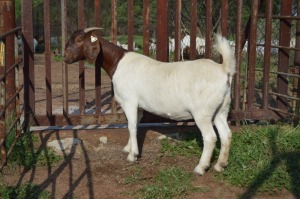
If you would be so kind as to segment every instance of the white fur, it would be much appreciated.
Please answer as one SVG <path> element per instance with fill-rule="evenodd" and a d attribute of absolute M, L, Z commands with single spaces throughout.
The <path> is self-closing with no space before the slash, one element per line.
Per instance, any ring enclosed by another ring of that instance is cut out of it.
<path fill-rule="evenodd" d="M 137 125 L 142 115 L 137 112 L 139 108 L 164 117 L 176 120 L 184 120 L 193 118 L 202 133 L 204 144 L 203 153 L 199 163 L 195 169 L 196 174 L 204 175 L 206 168 L 210 166 L 210 161 L 215 145 L 217 137 L 213 129 L 212 121 L 213 119 L 219 132 L 221 141 L 221 150 L 219 159 L 214 168 L 218 171 L 222 171 L 223 167 L 227 165 L 231 136 L 231 132 L 227 123 L 227 118 L 230 101 L 230 83 L 235 70 L 235 60 L 233 54 L 227 40 L 217 35 L 217 40 L 216 49 L 220 52 L 223 57 L 224 64 L 219 64 L 207 59 L 202 59 L 191 61 L 167 63 L 160 62 L 139 54 L 132 52 L 126 53 L 119 63 L 116 71 L 112 78 L 114 89 L 115 97 L 122 107 L 127 117 L 130 135 L 128 143 L 123 151 L 130 153 L 127 159 L 132 162 L 137 160 L 137 155 L 139 154 L 137 142 Z"/>

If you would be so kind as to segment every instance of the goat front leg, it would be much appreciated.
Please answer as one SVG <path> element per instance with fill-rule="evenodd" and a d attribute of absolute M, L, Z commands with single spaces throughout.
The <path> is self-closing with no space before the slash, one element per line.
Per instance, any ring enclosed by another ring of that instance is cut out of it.
<path fill-rule="evenodd" d="M 135 162 L 137 159 L 137 157 L 139 154 L 137 139 L 137 131 L 138 117 L 137 106 L 134 106 L 129 104 L 122 107 L 126 115 L 128 122 L 129 137 L 128 144 L 124 147 L 123 151 L 129 153 L 127 159 L 130 162 Z"/>
<path fill-rule="evenodd" d="M 131 142 L 130 139 L 131 141 L 130 137 L 129 137 L 127 145 L 123 148 L 123 152 L 127 154 L 130 153 L 131 146 Z M 143 116 L 143 114 L 144 110 L 142 109 L 138 109 L 138 121 L 137 126 L 139 124 Z"/>

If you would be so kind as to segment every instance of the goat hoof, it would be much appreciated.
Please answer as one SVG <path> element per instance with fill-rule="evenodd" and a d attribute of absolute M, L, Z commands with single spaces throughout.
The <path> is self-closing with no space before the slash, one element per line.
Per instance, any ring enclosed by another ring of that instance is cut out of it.
<path fill-rule="evenodd" d="M 129 154 L 127 158 L 127 162 L 128 161 L 133 163 L 137 161 L 137 157 L 130 154 Z"/>
<path fill-rule="evenodd" d="M 124 147 L 122 151 L 123 153 L 128 154 L 130 153 L 130 148 L 128 147 Z"/>
<path fill-rule="evenodd" d="M 229 163 L 226 163 L 222 162 L 224 163 L 219 163 L 215 164 L 214 169 L 215 170 L 218 172 L 222 172 L 227 165 Z"/>
<path fill-rule="evenodd" d="M 224 169 L 220 164 L 216 164 L 214 167 L 214 170 L 218 172 L 222 172 Z"/>
<path fill-rule="evenodd" d="M 203 176 L 205 174 L 206 170 L 208 167 L 204 167 L 196 166 L 194 170 L 194 172 L 195 174 Z"/>

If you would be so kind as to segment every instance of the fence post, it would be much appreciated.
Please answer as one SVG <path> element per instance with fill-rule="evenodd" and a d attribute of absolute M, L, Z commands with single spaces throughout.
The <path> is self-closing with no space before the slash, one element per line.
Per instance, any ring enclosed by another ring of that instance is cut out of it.
<path fill-rule="evenodd" d="M 150 34 L 149 29 L 149 21 L 150 9 L 149 0 L 143 0 L 143 20 L 144 24 L 143 29 L 143 54 L 147 56 L 149 56 L 149 40 Z"/>
<path fill-rule="evenodd" d="M 33 42 L 33 35 L 32 4 L 32 0 L 25 0 L 27 1 L 22 1 L 21 8 L 22 6 L 22 16 L 27 16 L 22 18 L 23 43 L 24 47 L 23 56 L 24 56 L 23 60 L 24 66 L 23 70 L 24 82 L 24 102 L 25 124 L 25 128 L 27 128 L 29 123 L 28 123 L 32 116 L 34 115 L 35 111 L 35 94 L 34 71 L 34 65 Z"/>
<path fill-rule="evenodd" d="M 4 1 L 0 0 L 0 15 L 2 15 L 0 31 L 0 34 L 2 34 L 14 28 L 15 28 L 14 0 Z M 0 68 L 1 66 L 1 74 L 5 74 L 8 68 L 14 65 L 15 59 L 14 38 L 14 34 L 9 34 L 5 39 L 4 44 L 5 51 L 2 46 L 2 50 L 4 50 L 1 54 L 5 56 L 5 63 L 1 63 Z M 2 165 L 6 164 L 7 159 L 7 155 L 5 147 L 6 132 L 5 123 L 5 115 L 14 113 L 16 106 L 16 101 L 14 100 L 8 107 L 6 110 L 2 109 L 4 111 L 0 113 L 2 115 L 0 125 L 0 137 L 1 155 Z M 15 70 L 11 70 L 6 76 L 5 81 L 3 88 L 5 90 L 2 98 L 2 102 L 5 107 L 6 99 L 11 99 L 14 95 L 16 91 L 15 82 Z M 2 58 L 1 60 L 3 60 L 3 56 Z"/>
<path fill-rule="evenodd" d="M 169 60 L 169 44 L 168 31 L 169 27 L 168 8 L 168 0 L 157 0 L 157 23 L 156 34 L 157 39 L 156 52 L 156 59 L 160 61 L 168 62 Z"/>
<path fill-rule="evenodd" d="M 280 28 L 279 45 L 282 46 L 290 46 L 291 24 L 291 20 L 289 19 L 280 19 Z M 278 67 L 278 72 L 288 73 L 289 67 L 290 50 L 279 48 Z M 284 95 L 288 95 L 288 81 L 286 76 L 284 75 L 278 75 L 277 78 L 277 92 Z M 284 0 L 286 1 L 282 1 L 281 10 L 281 16 L 290 16 L 292 13 L 292 0 Z M 288 105 L 287 99 L 283 97 L 277 96 L 277 108 L 286 112 Z"/>
<path fill-rule="evenodd" d="M 300 75 L 300 51 L 295 51 L 294 62 L 295 70 L 294 73 Z M 293 88 L 293 97 L 300 98 L 300 79 L 295 78 Z M 295 108 L 295 114 L 299 116 L 297 119 L 296 117 L 295 117 L 293 122 L 295 126 L 299 125 L 300 121 L 299 117 L 300 117 L 300 101 L 297 101 L 296 100 L 294 110 Z M 295 48 L 300 48 L 300 35 L 298 34 L 296 34 L 296 39 Z M 300 32 L 300 20 L 297 20 L 296 29 L 296 33 Z M 300 14 L 300 1 L 298 1 L 297 6 L 297 15 L 299 18 Z"/>

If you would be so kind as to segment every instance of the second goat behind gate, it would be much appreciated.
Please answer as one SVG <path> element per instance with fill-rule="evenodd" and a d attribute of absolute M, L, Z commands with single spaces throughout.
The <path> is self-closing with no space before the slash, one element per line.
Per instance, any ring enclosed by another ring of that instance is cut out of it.
<path fill-rule="evenodd" d="M 128 121 L 129 137 L 128 144 L 124 147 L 123 151 L 128 153 L 127 160 L 131 162 L 136 161 L 139 154 L 137 138 L 137 129 L 138 123 L 141 117 L 141 109 L 163 117 L 175 120 L 181 120 L 194 119 L 202 134 L 204 145 L 203 152 L 200 159 L 199 164 L 195 167 L 194 172 L 203 176 L 209 166 L 217 138 L 216 134 L 213 128 L 213 122 L 215 123 L 221 140 L 221 151 L 217 162 L 214 166 L 215 170 L 221 172 L 226 166 L 228 161 L 231 138 L 231 131 L 228 125 L 227 120 L 230 102 L 231 85 L 233 76 L 236 68 L 234 54 L 227 40 L 220 35 L 216 35 L 216 41 L 215 48 L 222 56 L 223 63 L 219 64 L 209 59 L 200 59 L 192 61 L 187 61 L 167 63 L 157 61 L 148 57 L 134 52 L 130 52 L 106 40 L 101 37 L 99 28 L 93 27 L 75 31 L 67 43 L 65 48 L 64 61 L 69 64 L 85 59 L 91 63 L 100 64 L 112 79 L 116 101 L 120 104 L 126 115 Z"/>

